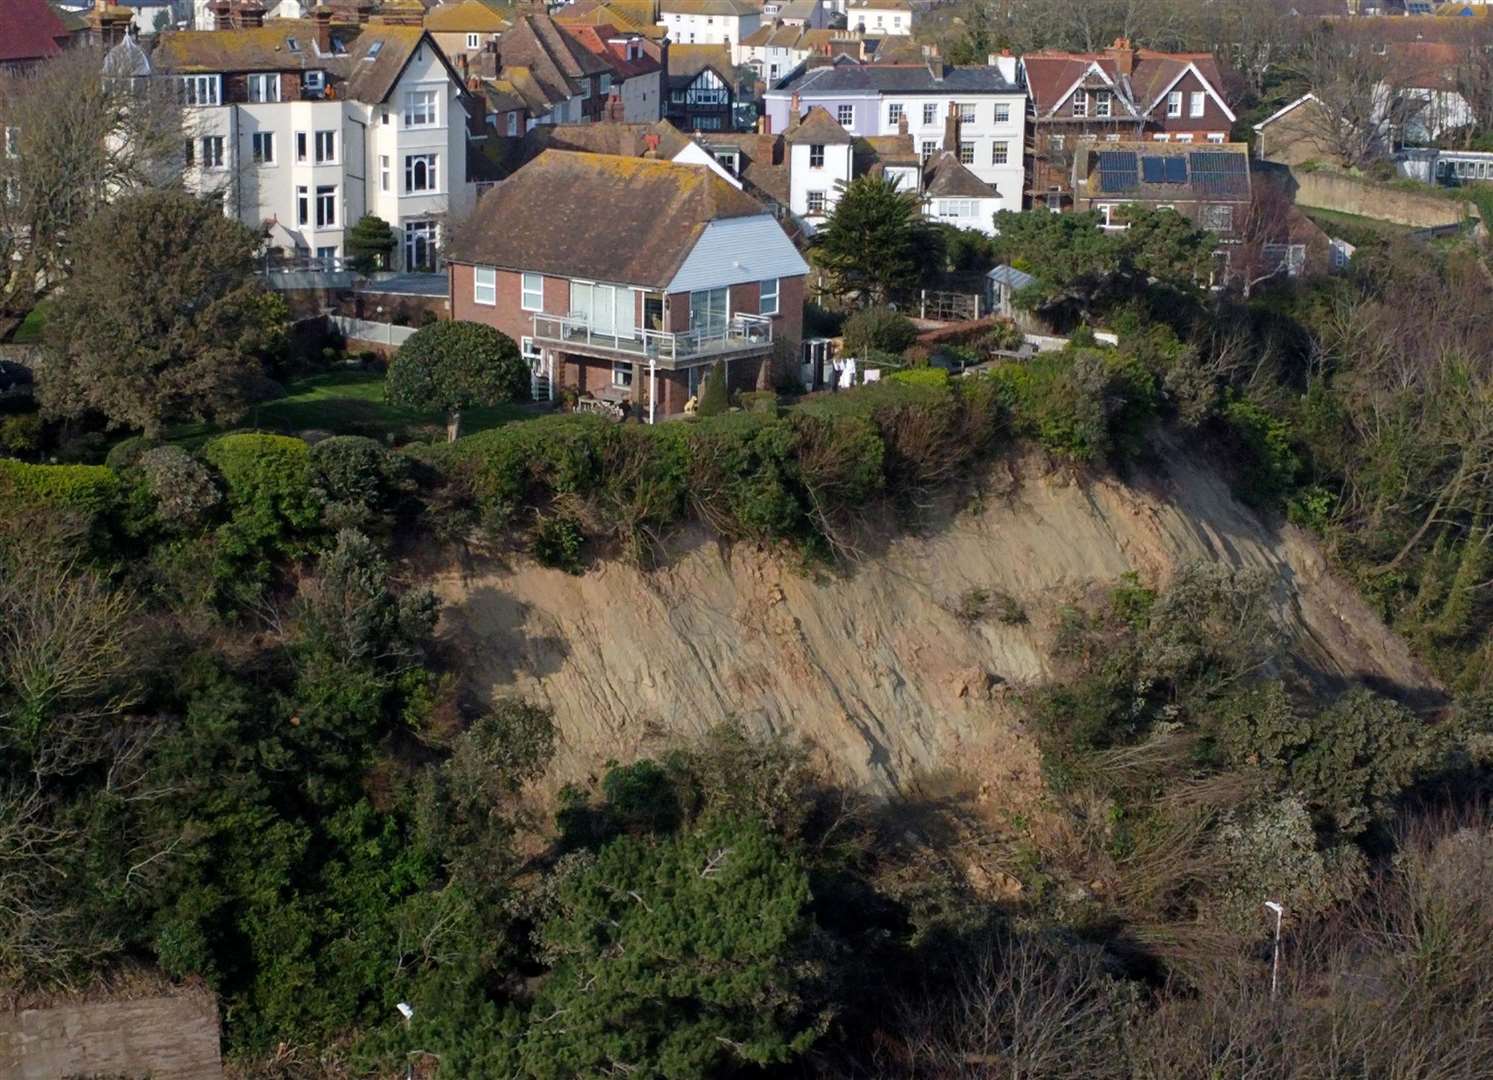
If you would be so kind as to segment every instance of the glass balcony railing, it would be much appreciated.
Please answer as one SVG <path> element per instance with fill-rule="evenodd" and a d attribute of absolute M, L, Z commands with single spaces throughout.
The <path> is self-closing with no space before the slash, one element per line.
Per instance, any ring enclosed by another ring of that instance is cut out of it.
<path fill-rule="evenodd" d="M 772 323 L 770 317 L 738 313 L 719 326 L 676 332 L 636 329 L 628 333 L 596 328 L 586 316 L 571 313 L 563 316 L 539 314 L 533 315 L 534 337 L 537 341 L 572 351 L 637 357 L 671 365 L 692 360 L 741 352 L 759 351 L 772 344 Z"/>

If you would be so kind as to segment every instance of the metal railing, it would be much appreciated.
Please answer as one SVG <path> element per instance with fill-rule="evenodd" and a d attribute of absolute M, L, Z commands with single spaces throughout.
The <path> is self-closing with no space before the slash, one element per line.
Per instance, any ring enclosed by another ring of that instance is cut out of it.
<path fill-rule="evenodd" d="M 572 313 L 563 316 L 538 314 L 533 316 L 534 339 L 565 348 L 601 351 L 654 360 L 668 364 L 700 357 L 761 348 L 772 343 L 772 323 L 768 316 L 736 314 L 718 329 L 698 329 L 682 332 L 671 332 L 637 329 L 627 333 L 598 331 L 586 316 Z"/>

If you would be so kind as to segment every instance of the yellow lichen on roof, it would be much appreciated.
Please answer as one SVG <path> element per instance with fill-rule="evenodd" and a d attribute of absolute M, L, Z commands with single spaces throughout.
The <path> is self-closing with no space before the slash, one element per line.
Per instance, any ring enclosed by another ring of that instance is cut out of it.
<path fill-rule="evenodd" d="M 425 12 L 424 23 L 426 29 L 441 32 L 500 32 L 510 25 L 509 21 L 491 7 L 479 0 L 462 0 L 458 3 L 442 3 Z"/>
<path fill-rule="evenodd" d="M 160 35 L 156 50 L 171 69 L 180 71 L 193 69 L 217 71 L 240 69 L 250 60 L 257 67 L 282 67 L 298 70 L 304 66 L 304 50 L 309 48 L 314 36 L 313 24 L 308 20 L 285 20 L 277 19 L 263 26 L 230 30 L 174 31 Z M 286 44 L 292 37 L 303 43 L 303 52 L 291 51 Z"/>

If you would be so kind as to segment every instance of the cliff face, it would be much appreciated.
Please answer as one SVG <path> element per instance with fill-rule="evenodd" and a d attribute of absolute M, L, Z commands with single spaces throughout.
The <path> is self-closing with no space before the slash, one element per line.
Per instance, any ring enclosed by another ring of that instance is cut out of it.
<path fill-rule="evenodd" d="M 1125 484 L 1112 480 L 1079 483 L 1029 462 L 991 474 L 976 503 L 919 536 L 892 537 L 879 552 L 842 576 L 812 575 L 778 557 L 740 545 L 727 549 L 697 536 L 681 546 L 667 569 L 648 572 L 610 563 L 577 578 L 526 563 L 442 574 L 435 587 L 447 604 L 442 631 L 457 650 L 474 692 L 513 691 L 552 705 L 561 734 L 549 784 L 591 777 L 610 759 L 625 762 L 734 715 L 757 727 L 807 737 L 832 772 L 875 790 L 907 793 L 950 773 L 1009 803 L 1020 803 L 1038 790 L 1037 758 L 1010 692 L 1049 676 L 1048 648 L 1060 605 L 1129 571 L 1162 586 L 1177 568 L 1200 559 L 1268 569 L 1277 582 L 1277 614 L 1296 635 L 1302 661 L 1329 675 L 1368 677 L 1410 688 L 1430 683 L 1406 648 L 1348 588 L 1333 577 L 1307 536 L 1293 528 L 1270 529 L 1234 500 L 1219 477 L 1178 456 Z M 1025 609 L 1026 624 L 960 618 L 960 597 L 976 589 L 1009 594 Z"/>

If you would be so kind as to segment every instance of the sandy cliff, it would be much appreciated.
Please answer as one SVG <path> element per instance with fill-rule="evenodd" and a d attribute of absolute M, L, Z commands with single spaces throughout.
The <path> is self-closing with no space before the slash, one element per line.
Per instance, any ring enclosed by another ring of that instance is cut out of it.
<path fill-rule="evenodd" d="M 919 536 L 901 536 L 845 576 L 812 576 L 781 558 L 742 546 L 727 549 L 698 537 L 684 544 L 667 569 L 649 572 L 611 563 L 577 578 L 529 564 L 445 573 L 435 585 L 447 604 L 442 631 L 459 650 L 474 691 L 513 690 L 552 705 L 562 734 L 550 783 L 591 776 L 609 759 L 625 761 L 734 715 L 762 728 L 802 734 L 819 750 L 828 768 L 877 790 L 907 792 L 929 777 L 956 772 L 1003 801 L 1017 802 L 1036 790 L 1036 756 L 1010 692 L 1050 674 L 1047 651 L 1058 607 L 1086 589 L 1134 569 L 1147 582 L 1164 582 L 1177 567 L 1201 559 L 1268 568 L 1278 580 L 1277 612 L 1299 637 L 1298 653 L 1319 670 L 1415 687 L 1429 682 L 1405 648 L 1328 568 L 1307 536 L 1293 528 L 1270 529 L 1233 499 L 1220 478 L 1177 455 L 1161 468 L 1129 479 L 1079 483 L 1032 460 L 993 471 L 976 503 Z M 1025 626 L 956 616 L 961 595 L 978 587 L 1015 596 L 1030 617 Z"/>

